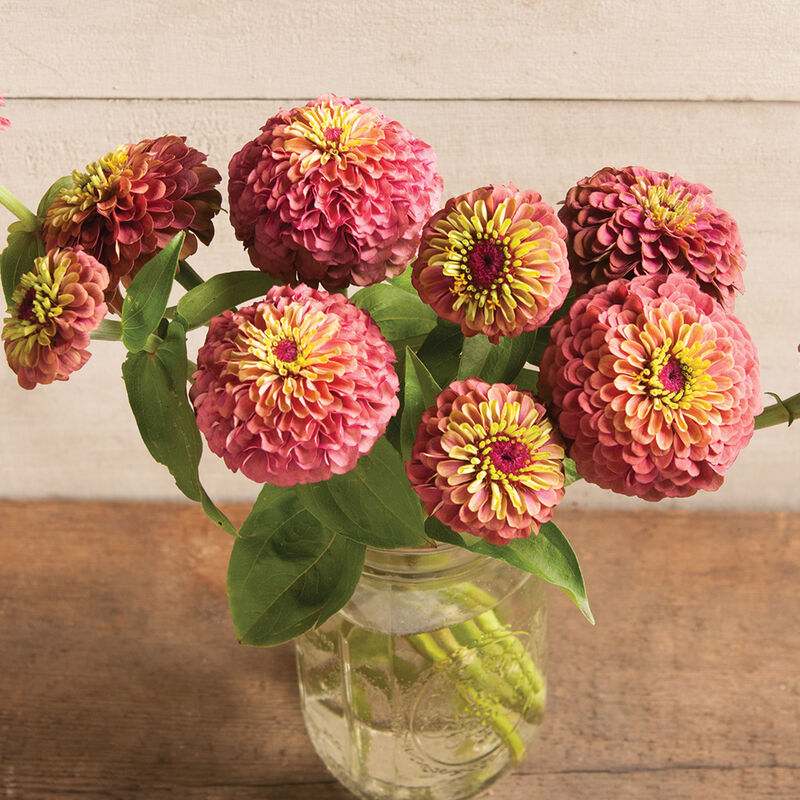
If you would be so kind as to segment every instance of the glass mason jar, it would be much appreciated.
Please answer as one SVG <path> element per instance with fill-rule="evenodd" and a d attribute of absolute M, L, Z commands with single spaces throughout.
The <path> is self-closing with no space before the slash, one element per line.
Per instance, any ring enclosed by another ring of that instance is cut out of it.
<path fill-rule="evenodd" d="M 521 762 L 541 726 L 546 696 L 545 673 L 546 599 L 544 581 L 501 562 L 447 544 L 428 550 L 368 550 L 363 574 L 353 597 L 344 608 L 318 628 L 297 639 L 297 659 L 302 710 L 311 741 L 331 773 L 357 796 L 370 800 L 453 800 L 476 796 Z"/>

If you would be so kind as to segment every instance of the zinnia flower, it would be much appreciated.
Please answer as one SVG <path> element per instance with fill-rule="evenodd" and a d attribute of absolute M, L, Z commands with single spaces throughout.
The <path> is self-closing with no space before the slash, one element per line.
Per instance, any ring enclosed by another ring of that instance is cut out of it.
<path fill-rule="evenodd" d="M 230 470 L 240 470 L 252 480 L 283 486 L 320 481 L 351 470 L 359 457 L 370 450 L 398 408 L 398 379 L 391 365 L 395 354 L 370 317 L 343 297 L 301 285 L 295 288 L 274 286 L 262 302 L 212 318 L 205 344 L 198 353 L 198 367 L 190 394 L 197 412 L 197 423 L 215 454 L 222 456 Z"/>
<path fill-rule="evenodd" d="M 563 449 L 558 435 L 545 415 L 545 408 L 529 394 L 506 384 L 490 385 L 476 378 L 452 383 L 438 395 L 435 405 L 424 412 L 412 453 L 412 460 L 405 465 L 412 486 L 424 503 L 427 512 L 456 531 L 479 536 L 494 544 L 505 544 L 513 538 L 525 538 L 550 519 L 554 508 L 564 496 Z"/>
<path fill-rule="evenodd" d="M 121 146 L 101 159 L 87 166 L 86 173 L 72 172 L 73 186 L 62 189 L 47 211 L 43 234 L 48 247 L 80 246 L 108 268 L 110 276 L 107 298 L 113 295 L 120 280 L 126 276 L 132 277 L 153 254 L 168 244 L 179 231 L 186 231 L 181 259 L 196 251 L 198 239 L 208 245 L 214 234 L 212 219 L 220 208 L 221 194 L 213 188 L 222 179 L 218 171 L 205 165 L 205 155 L 185 144 L 185 138 L 170 135 Z"/>
<path fill-rule="evenodd" d="M 10 127 L 10 121 L 4 117 L 0 117 L 0 130 L 6 129 L 6 128 Z M 2 107 L 6 104 L 2 95 L 0 95 L 0 107 Z"/>
<path fill-rule="evenodd" d="M 255 267 L 286 281 L 304 281 L 314 286 L 320 283 L 329 288 L 373 284 L 402 272 L 416 253 L 422 225 L 438 204 L 442 187 L 433 150 L 398 123 L 387 118 L 372 107 L 347 98 L 325 95 L 303 107 L 280 111 L 265 124 L 260 135 L 232 157 L 229 168 L 230 217 L 237 237 L 243 242 Z"/>
<path fill-rule="evenodd" d="M 574 303 L 568 317 L 556 322 L 541 364 L 539 391 L 549 400 L 562 434 L 571 444 L 569 452 L 582 476 L 604 488 L 650 500 L 693 495 L 700 489 L 715 490 L 722 484 L 724 475 L 754 432 L 754 416 L 760 412 L 759 365 L 754 344 L 740 321 L 685 277 L 676 274 L 615 281 L 593 289 Z"/>
<path fill-rule="evenodd" d="M 727 212 L 717 208 L 707 186 L 689 183 L 676 175 L 631 166 L 620 169 L 606 168 L 585 179 L 569 190 L 559 215 L 569 231 L 569 251 L 574 283 L 580 292 L 618 278 L 679 272 L 697 282 L 701 289 L 720 301 L 726 310 L 734 311 L 734 291 L 743 291 L 744 254 L 737 225 Z"/>
<path fill-rule="evenodd" d="M 512 184 L 505 186 L 486 186 L 449 200 L 445 206 L 427 222 L 423 231 L 419 256 L 414 265 L 412 281 L 421 298 L 442 317 L 460 325 L 465 337 L 483 333 L 495 344 L 501 336 L 514 337 L 542 326 L 563 302 L 571 284 L 565 240 L 566 230 L 551 207 L 534 190 L 520 191 Z"/>
<path fill-rule="evenodd" d="M 6 355 L 10 367 L 17 374 L 20 387 L 31 389 L 38 383 L 47 384 L 57 380 L 67 380 L 71 373 L 81 368 L 89 359 L 90 332 L 98 328 L 107 311 L 102 292 L 108 284 L 108 274 L 105 268 L 90 255 L 80 251 L 53 249 L 45 256 L 35 260 L 35 269 L 23 275 L 13 294 L 2 333 Z"/>

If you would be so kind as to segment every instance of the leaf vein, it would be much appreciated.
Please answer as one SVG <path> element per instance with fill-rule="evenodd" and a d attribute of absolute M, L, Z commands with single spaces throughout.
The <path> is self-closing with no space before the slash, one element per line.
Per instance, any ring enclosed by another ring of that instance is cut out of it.
<path fill-rule="evenodd" d="M 242 638 L 245 638 L 256 625 L 260 622 L 270 609 L 278 600 L 281 596 L 285 595 L 298 580 L 309 572 L 320 560 L 331 547 L 336 537 L 336 533 L 331 533 L 331 537 L 328 543 L 315 559 L 288 584 L 281 593 L 274 598 L 263 610 L 243 634 Z"/>

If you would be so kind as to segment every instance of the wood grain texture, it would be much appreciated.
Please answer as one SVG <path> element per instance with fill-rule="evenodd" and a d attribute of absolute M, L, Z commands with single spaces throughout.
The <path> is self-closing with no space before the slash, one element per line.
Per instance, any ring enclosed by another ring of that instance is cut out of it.
<path fill-rule="evenodd" d="M 311 749 L 300 716 L 291 646 L 262 650 L 237 646 L 228 617 L 223 581 L 231 540 L 213 528 L 196 508 L 171 505 L 3 502 L 0 513 L 0 796 L 29 800 L 80 797 L 210 800 L 347 800 L 352 797 L 330 777 Z M 560 593 L 551 594 L 550 706 L 542 738 L 521 769 L 494 790 L 503 800 L 638 798 L 653 800 L 796 798 L 800 768 L 800 596 L 800 516 L 784 514 L 569 512 L 559 520 L 580 554 L 598 626 L 593 630 Z"/>
<path fill-rule="evenodd" d="M 447 197 L 487 183 L 513 181 L 520 187 L 536 189 L 555 206 L 575 181 L 605 165 L 643 164 L 710 185 L 717 203 L 738 219 L 747 252 L 746 292 L 736 307 L 761 352 L 763 388 L 786 396 L 796 392 L 800 365 L 796 316 L 800 295 L 796 266 L 796 202 L 790 187 L 800 183 L 800 104 L 772 103 L 598 102 L 487 102 L 483 103 L 393 101 L 378 104 L 384 112 L 401 121 L 436 149 Z M 120 378 L 121 346 L 97 341 L 89 364 L 67 382 L 23 392 L 11 371 L 0 365 L 0 496 L 170 500 L 180 497 L 165 469 L 152 462 L 139 439 Z M 290 107 L 302 100 L 289 98 L 275 101 L 185 102 L 24 101 L 16 103 L 14 125 L 0 139 L 0 180 L 34 208 L 50 182 L 114 148 L 119 143 L 170 132 L 185 134 L 224 175 L 228 160 L 279 106 Z M 688 508 L 800 509 L 800 493 L 793 488 L 800 469 L 800 425 L 792 428 L 759 432 L 729 474 L 721 492 L 700 494 L 688 501 Z M 223 213 L 217 218 L 217 235 L 211 248 L 201 248 L 191 262 L 203 275 L 250 266 Z M 209 491 L 216 500 L 242 502 L 254 499 L 256 486 L 229 473 L 218 458 L 207 454 L 203 467 Z M 634 501 L 581 484 L 568 492 L 569 503 L 630 507 Z M 56 425 L 59 452 L 73 452 L 75 469 L 67 470 L 53 452 Z M 9 224 L 11 215 L 0 208 L 0 227 Z M 199 332 L 192 337 L 191 348 L 201 344 Z"/>
<path fill-rule="evenodd" d="M 452 98 L 731 99 L 800 100 L 800 17 L 795 0 L 719 0 L 713 3 L 690 0 L 593 0 L 514 0 L 502 3 L 487 0 L 426 2 L 422 0 L 380 0 L 327 3 L 316 0 L 230 0 L 222 4 L 213 0 L 114 0 L 93 0 L 57 4 L 44 0 L 5 0 L 3 7 L 2 90 L 11 97 L 271 98 L 298 95 L 315 96 L 324 90 L 386 98 Z"/>

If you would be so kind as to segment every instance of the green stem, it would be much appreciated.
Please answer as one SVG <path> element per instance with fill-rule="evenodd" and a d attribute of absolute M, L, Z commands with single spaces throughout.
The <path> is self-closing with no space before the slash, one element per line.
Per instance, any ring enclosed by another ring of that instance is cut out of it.
<path fill-rule="evenodd" d="M 441 668 L 470 711 L 488 722 L 490 726 L 509 750 L 514 765 L 518 766 L 524 758 L 525 746 L 515 728 L 515 723 L 503 712 L 502 707 L 495 697 L 487 698 L 484 692 L 456 674 L 455 663 L 451 669 L 450 653 L 461 648 L 450 629 L 446 628 L 432 634 L 419 634 L 407 636 L 407 640 L 417 651 Z M 467 671 L 474 664 L 468 664 Z"/>
<path fill-rule="evenodd" d="M 546 696 L 544 681 L 528 652 L 513 633 L 501 625 L 493 611 L 487 611 L 468 621 L 452 627 L 453 634 L 462 646 L 477 649 L 475 678 L 494 697 L 498 698 L 509 708 L 522 714 L 529 723 L 540 723 L 543 716 Z"/>
<path fill-rule="evenodd" d="M 151 353 L 155 353 L 163 342 L 164 340 L 160 337 L 155 334 L 150 334 L 147 339 L 143 348 L 142 349 L 146 352 Z"/>
<path fill-rule="evenodd" d="M 764 411 L 755 418 L 755 429 L 759 429 L 781 424 L 785 423 L 790 424 L 795 419 L 800 418 L 800 392 L 784 400 L 779 400 L 774 404 L 764 409 Z"/>
<path fill-rule="evenodd" d="M 406 637 L 409 642 L 417 652 L 435 663 L 447 660 L 447 653 L 436 643 L 431 635 L 426 633 L 413 634 Z"/>
<path fill-rule="evenodd" d="M 481 718 L 488 718 L 491 727 L 508 749 L 512 758 L 512 762 L 515 767 L 521 763 L 525 755 L 525 746 L 520 736 L 516 730 L 516 725 L 506 714 L 501 711 L 501 707 L 491 700 L 487 701 L 483 694 L 468 684 L 461 682 L 454 682 L 455 686 L 471 709 L 476 710 Z"/>
<path fill-rule="evenodd" d="M 471 583 L 464 583 L 459 585 L 458 592 L 462 597 L 471 601 L 470 605 L 475 610 L 481 607 L 488 610 L 494 608 L 497 604 L 497 600 L 488 593 Z"/>
<path fill-rule="evenodd" d="M 535 691 L 533 686 L 526 685 L 527 675 L 523 672 L 521 664 L 521 654 L 508 646 L 505 640 L 516 637 L 501 626 L 480 626 L 475 618 L 452 628 L 454 635 L 464 647 L 480 648 L 480 658 L 490 658 L 493 666 L 487 674 L 495 681 L 499 678 L 506 689 L 499 694 L 506 695 L 510 688 L 511 693 L 509 701 L 514 708 L 521 711 L 530 695 Z M 512 658 L 503 658 L 508 654 Z"/>
<path fill-rule="evenodd" d="M 204 283 L 204 279 L 190 266 L 188 262 L 184 260 L 180 260 L 178 270 L 176 274 L 176 279 L 179 284 L 188 291 Z"/>
<path fill-rule="evenodd" d="M 477 614 L 470 622 L 478 628 L 478 633 L 472 633 L 473 642 L 493 637 L 509 657 L 509 663 L 515 667 L 504 670 L 503 676 L 509 683 L 523 702 L 525 716 L 529 721 L 540 720 L 543 714 L 546 695 L 546 683 L 533 661 L 530 654 L 515 635 L 501 622 L 494 610 L 497 601 L 488 593 L 471 583 L 463 583 L 452 595 L 454 600 L 476 611 L 486 609 Z"/>
<path fill-rule="evenodd" d="M 533 694 L 540 694 L 545 687 L 544 679 L 534 663 L 527 650 L 523 647 L 518 638 L 501 625 L 493 612 L 485 612 L 476 618 L 477 625 L 485 633 L 500 637 L 500 642 L 508 652 L 512 654 L 518 663 Z"/>
<path fill-rule="evenodd" d="M 351 663 L 357 670 L 365 666 L 385 669 L 393 674 L 402 682 L 410 684 L 419 676 L 419 670 L 416 665 L 399 656 L 389 644 L 386 638 L 363 629 L 351 630 L 349 635 L 342 633 L 348 640 L 348 647 Z M 387 699 L 391 698 L 387 690 Z"/>
<path fill-rule="evenodd" d="M 8 189 L 0 184 L 0 203 L 4 206 L 22 222 L 28 230 L 32 231 L 37 229 L 39 225 L 39 220 L 37 216 L 23 205 Z"/>
<path fill-rule="evenodd" d="M 485 690 L 490 700 L 518 711 L 522 710 L 513 686 L 506 680 L 507 676 L 504 672 L 499 675 L 485 668 L 483 657 L 493 655 L 483 650 L 496 646 L 482 644 L 485 640 L 477 626 L 470 627 L 468 622 L 438 631 L 435 635 L 469 680 L 473 681 L 480 690 Z M 458 652 L 465 649 L 476 649 L 476 654 L 474 658 L 462 661 L 459 657 Z M 502 648 L 498 648 L 494 655 L 502 655 Z"/>

